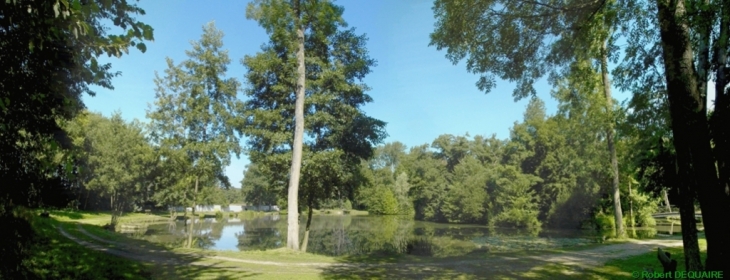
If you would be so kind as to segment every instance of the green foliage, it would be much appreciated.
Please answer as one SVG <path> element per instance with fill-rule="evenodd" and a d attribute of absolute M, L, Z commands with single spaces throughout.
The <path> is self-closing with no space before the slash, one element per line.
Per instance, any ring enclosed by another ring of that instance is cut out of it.
<path fill-rule="evenodd" d="M 137 5 L 118 0 L 108 1 L 103 5 L 97 1 L 90 1 L 85 5 L 69 5 L 69 1 L 30 1 L 19 0 L 0 2 L 0 13 L 3 19 L 0 23 L 0 60 L 3 66 L 0 76 L 0 180 L 10 187 L 0 189 L 1 203 L 12 200 L 15 205 L 36 205 L 43 201 L 64 207 L 68 202 L 61 198 L 71 195 L 70 181 L 73 177 L 73 154 L 67 150 L 71 148 L 68 136 L 63 129 L 64 123 L 70 120 L 84 108 L 82 97 L 84 93 L 91 95 L 95 94 L 90 85 L 112 89 L 111 79 L 120 73 L 111 72 L 111 64 L 99 65 L 96 59 L 103 54 L 120 56 L 130 46 L 153 39 L 152 28 L 136 19 L 133 15 L 145 13 Z M 107 34 L 109 22 L 122 29 L 122 35 Z"/>
<path fill-rule="evenodd" d="M 398 213 L 402 215 L 413 215 L 413 207 L 412 202 L 408 196 L 409 191 L 411 186 L 408 182 L 408 177 L 406 173 L 402 172 L 396 179 L 395 183 L 393 185 L 393 193 L 397 201 L 398 207 Z"/>
<path fill-rule="evenodd" d="M 494 202 L 494 217 L 489 221 L 489 225 L 496 226 L 525 227 L 540 227 L 541 223 L 538 219 L 538 203 L 537 198 L 534 192 L 531 188 L 534 184 L 542 180 L 538 177 L 531 175 L 520 173 L 516 167 L 512 166 L 503 166 L 500 177 L 495 181 L 493 186 L 495 195 Z"/>
<path fill-rule="evenodd" d="M 270 185 L 267 178 L 260 169 L 258 165 L 252 163 L 248 165 L 244 173 L 244 177 L 241 182 L 241 192 L 248 205 L 274 205 L 277 201 L 277 196 L 283 188 L 283 184 L 278 186 L 282 189 L 273 189 Z"/>
<path fill-rule="evenodd" d="M 488 195 L 486 189 L 490 174 L 488 170 L 481 165 L 474 157 L 467 157 L 456 166 L 454 172 L 454 177 L 442 209 L 447 220 L 453 223 L 486 223 L 486 217 L 488 206 Z"/>
<path fill-rule="evenodd" d="M 349 211 L 353 209 L 352 204 L 352 202 L 348 199 L 346 199 L 344 203 L 344 209 L 347 211 Z"/>
<path fill-rule="evenodd" d="M 612 214 L 606 214 L 602 212 L 600 212 L 595 215 L 594 220 L 595 226 L 600 229 L 615 229 L 615 219 L 614 219 Z"/>
<path fill-rule="evenodd" d="M 374 60 L 369 57 L 365 45 L 368 39 L 363 35 L 356 35 L 353 29 L 343 29 L 347 26 L 342 18 L 343 8 L 326 1 L 309 3 L 302 11 L 301 21 L 307 34 L 304 39 L 306 62 L 304 116 L 305 121 L 304 132 L 309 140 L 304 143 L 302 159 L 300 190 L 298 199 L 305 201 L 308 206 L 315 206 L 326 199 L 344 197 L 353 198 L 358 183 L 354 181 L 357 177 L 360 161 L 373 156 L 373 147 L 385 137 L 384 122 L 367 116 L 360 108 L 373 100 L 366 92 L 370 89 L 361 82 L 375 64 Z M 245 105 L 244 117 L 249 155 L 252 163 L 257 164 L 267 180 L 267 187 L 282 195 L 291 169 L 294 126 L 297 79 L 297 44 L 295 35 L 299 16 L 294 14 L 295 4 L 287 1 L 256 1 L 247 7 L 247 18 L 256 20 L 270 36 L 270 41 L 255 56 L 247 56 L 241 61 L 247 69 L 245 78 L 249 86 L 244 92 L 248 99 Z"/>
<path fill-rule="evenodd" d="M 90 198 L 96 200 L 103 198 L 110 203 L 105 208 L 113 210 L 112 224 L 116 223 L 116 217 L 120 215 L 122 211 L 130 211 L 135 206 L 141 206 L 142 202 L 149 196 L 149 189 L 156 171 L 157 159 L 152 148 L 143 134 L 142 126 L 137 122 L 128 123 L 123 120 L 119 112 L 114 113 L 110 119 L 99 114 L 83 112 L 68 125 L 74 146 L 79 152 L 76 158 L 76 163 L 80 171 L 76 179 L 83 191 L 88 193 L 82 205 L 87 206 L 89 198 L 88 192 L 93 192 L 99 196 Z"/>
<path fill-rule="evenodd" d="M 414 204 L 415 218 L 421 220 L 442 222 L 445 221 L 441 208 L 441 204 L 446 196 L 448 184 L 447 177 L 450 175 L 447 170 L 445 162 L 438 160 L 428 149 L 428 145 L 424 145 L 411 148 L 410 152 L 403 160 L 403 169 L 407 172 L 411 187 L 410 192 L 412 200 Z"/>
<path fill-rule="evenodd" d="M 192 43 L 192 50 L 186 52 L 189 59 L 176 66 L 171 59 L 167 59 L 167 69 L 164 77 L 155 76 L 156 100 L 154 106 L 149 108 L 147 115 L 151 120 L 152 136 L 155 143 L 159 144 L 164 157 L 179 171 L 176 182 L 168 186 L 175 190 L 167 193 L 177 197 L 177 202 L 182 202 L 179 197 L 186 197 L 193 186 L 202 188 L 215 186 L 218 181 L 225 187 L 230 187 L 230 183 L 224 173 L 224 166 L 230 164 L 231 152 L 239 156 L 241 149 L 236 131 L 240 133 L 240 119 L 238 115 L 243 108 L 243 103 L 236 98 L 240 84 L 235 78 L 225 78 L 227 66 L 230 62 L 227 51 L 223 50 L 223 33 L 216 28 L 212 22 L 203 27 L 203 34 L 200 40 Z M 192 203 L 197 201 L 197 188 L 192 193 Z"/>
<path fill-rule="evenodd" d="M 395 196 L 390 188 L 383 186 L 379 186 L 369 190 L 371 191 L 369 195 L 371 198 L 369 201 L 367 209 L 369 214 L 380 215 L 394 215 L 399 214 L 398 202 Z"/>
<path fill-rule="evenodd" d="M 646 227 L 651 227 L 656 225 L 656 222 L 652 216 L 653 214 L 658 212 L 659 204 L 659 198 L 654 198 L 649 194 L 639 193 L 636 189 L 632 189 L 632 193 L 628 195 L 631 200 L 631 204 L 634 209 L 633 214 L 635 217 L 635 221 L 639 226 Z"/>
<path fill-rule="evenodd" d="M 227 199 L 225 195 L 225 190 L 217 185 L 212 187 L 208 187 L 201 190 L 199 195 L 200 199 L 199 200 L 199 204 L 208 205 L 220 205 L 224 207 L 229 204 Z"/>
<path fill-rule="evenodd" d="M 477 83 L 478 89 L 488 92 L 496 86 L 496 77 L 517 83 L 513 96 L 517 100 L 536 94 L 533 83 L 547 74 L 557 74 L 561 72 L 561 68 L 573 59 L 575 53 L 594 48 L 596 37 L 606 38 L 605 30 L 599 34 L 594 28 L 602 25 L 604 20 L 607 24 L 611 24 L 611 18 L 597 12 L 602 10 L 604 2 L 585 3 L 578 1 L 570 1 L 552 4 L 543 4 L 539 2 L 519 2 L 496 0 L 478 0 L 468 5 L 456 0 L 436 0 L 433 9 L 436 19 L 435 30 L 430 36 L 431 40 L 430 45 L 434 45 L 439 50 L 446 48 L 446 57 L 454 63 L 466 58 L 467 70 L 481 75 Z"/>

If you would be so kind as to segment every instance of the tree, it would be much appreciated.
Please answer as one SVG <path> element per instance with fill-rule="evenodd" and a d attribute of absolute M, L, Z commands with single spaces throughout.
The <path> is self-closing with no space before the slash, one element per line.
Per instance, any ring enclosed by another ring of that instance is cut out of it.
<path fill-rule="evenodd" d="M 90 149 L 86 156 L 84 166 L 92 176 L 88 177 L 88 181 L 84 182 L 86 188 L 97 191 L 110 200 L 109 204 L 112 211 L 111 225 L 116 226 L 118 219 L 124 211 L 130 209 L 136 195 L 143 186 L 146 176 L 145 172 L 149 158 L 145 158 L 145 150 L 149 145 L 140 128 L 127 123 L 121 118 L 121 113 L 116 112 L 109 120 L 100 115 L 91 114 L 86 131 L 86 144 Z"/>
<path fill-rule="evenodd" d="M 407 173 L 411 187 L 409 192 L 414 205 L 415 218 L 419 220 L 441 222 L 445 222 L 446 219 L 442 211 L 442 203 L 445 199 L 448 193 L 448 186 L 449 182 L 447 178 L 452 175 L 447 170 L 445 161 L 436 159 L 432 152 L 428 151 L 428 145 L 423 145 L 412 147 L 409 152 L 402 161 L 402 168 Z"/>
<path fill-rule="evenodd" d="M 438 49 L 447 48 L 447 58 L 456 63 L 467 56 L 467 69 L 471 72 L 482 74 L 477 84 L 479 89 L 488 92 L 495 86 L 495 77 L 517 82 L 513 95 L 516 101 L 525 97 L 537 94 L 532 84 L 538 79 L 548 74 L 553 83 L 559 81 L 560 77 L 571 71 L 571 62 L 585 58 L 595 59 L 602 74 L 602 86 L 605 97 L 605 112 L 609 117 L 613 112 L 611 88 L 608 76 L 608 59 L 612 45 L 612 32 L 617 21 L 613 1 L 569 1 L 557 4 L 540 1 L 506 1 L 484 0 L 468 5 L 452 0 L 435 1 L 434 12 L 437 19 L 436 29 L 431 35 L 431 45 L 435 45 Z M 605 122 L 606 141 L 613 173 L 613 196 L 617 235 L 624 236 L 620 198 L 618 166 L 614 140 L 614 122 Z"/>
<path fill-rule="evenodd" d="M 495 208 L 494 212 L 494 216 L 489 222 L 490 225 L 534 228 L 538 228 L 542 225 L 538 218 L 538 204 L 537 197 L 531 187 L 536 183 L 542 180 L 539 177 L 519 172 L 518 167 L 506 165 L 500 168 L 497 179 L 490 183 L 492 191 L 495 195 L 493 202 Z"/>
<path fill-rule="evenodd" d="M 156 107 L 148 109 L 147 115 L 151 120 L 153 138 L 167 153 L 170 160 L 175 159 L 185 171 L 181 174 L 182 183 L 188 188 L 193 185 L 191 206 L 195 209 L 198 202 L 198 194 L 200 182 L 208 182 L 209 187 L 213 181 L 218 181 L 227 187 L 231 186 L 228 179 L 223 173 L 224 166 L 230 164 L 231 153 L 240 154 L 241 149 L 238 143 L 239 139 L 236 132 L 240 133 L 239 115 L 244 104 L 236 98 L 240 83 L 234 78 L 226 78 L 227 65 L 231 62 L 226 51 L 221 49 L 223 33 L 211 22 L 203 27 L 203 34 L 200 40 L 192 43 L 193 49 L 185 52 L 190 58 L 177 66 L 168 57 L 167 62 L 168 68 L 164 77 L 156 76 Z"/>
<path fill-rule="evenodd" d="M 5 185 L 0 190 L 0 217 L 7 226 L 3 228 L 3 235 L 19 236 L 19 228 L 31 229 L 26 221 L 11 215 L 14 205 L 36 206 L 41 197 L 53 197 L 59 194 L 67 195 L 60 191 L 70 185 L 73 161 L 69 153 L 65 153 L 67 157 L 61 161 L 62 167 L 55 165 L 42 155 L 54 155 L 70 147 L 68 139 L 60 124 L 73 118 L 83 107 L 81 97 L 83 93 L 94 94 L 87 86 L 93 84 L 112 89 L 110 64 L 99 65 L 96 60 L 99 55 L 106 54 L 119 56 L 131 46 L 136 46 L 144 52 L 145 47 L 142 41 L 153 39 L 153 31 L 151 27 L 137 20 L 133 15 L 145 13 L 142 9 L 125 1 L 105 1 L 106 5 L 101 5 L 100 1 L 88 1 L 82 6 L 79 1 L 33 1 L 19 0 L 0 2 L 0 59 L 3 65 L 0 75 L 0 180 Z M 17 266 L 5 262 L 6 257 L 15 262 L 22 262 L 22 256 L 14 253 L 3 254 L 0 269 L 0 278 L 10 278 L 19 272 Z M 7 252 L 23 248 L 28 235 L 22 234 L 23 238 L 13 242 L 3 242 L 0 250 Z M 124 31 L 122 35 L 106 34 L 108 28 L 104 20 L 109 20 Z"/>
<path fill-rule="evenodd" d="M 259 205 L 271 205 L 276 203 L 277 197 L 281 190 L 276 190 L 271 188 L 266 175 L 260 170 L 258 165 L 252 163 L 248 165 L 244 174 L 244 177 L 241 182 L 241 192 L 246 202 L 252 205 L 258 206 Z"/>
<path fill-rule="evenodd" d="M 135 5 L 122 1 L 110 1 L 105 5 L 92 0 L 82 7 L 77 0 L 72 4 L 65 0 L 52 2 L 46 1 L 6 1 L 0 4 L 0 59 L 4 65 L 0 81 L 0 159 L 0 178 L 10 186 L 30 186 L 26 188 L 2 188 L 2 199 L 10 204 L 26 204 L 33 193 L 31 181 L 44 177 L 33 173 L 42 171 L 45 162 L 35 162 L 33 154 L 46 153 L 43 147 L 50 147 L 54 150 L 71 148 L 67 137 L 60 124 L 73 118 L 84 107 L 80 96 L 85 92 L 93 97 L 95 93 L 87 86 L 96 85 L 112 89 L 111 78 L 119 74 L 110 72 L 111 64 L 99 65 L 96 58 L 102 54 L 121 56 L 131 46 L 137 46 L 143 53 L 146 48 L 142 41 L 153 39 L 152 28 L 134 18 L 134 14 L 144 14 L 144 10 Z M 110 20 L 126 33 L 119 35 L 106 34 L 107 29 L 102 20 Z"/>
<path fill-rule="evenodd" d="M 406 147 L 402 142 L 394 141 L 396 142 L 386 143 L 385 145 L 377 147 L 373 161 L 375 169 L 384 168 L 390 169 L 391 173 L 395 173 L 396 168 L 405 154 Z"/>
<path fill-rule="evenodd" d="M 696 191 L 702 212 L 708 246 L 708 251 L 705 270 L 715 270 L 730 271 L 722 262 L 730 257 L 730 229 L 724 216 L 730 213 L 730 197 L 728 193 L 730 178 L 730 153 L 728 153 L 728 135 L 725 123 L 730 117 L 730 102 L 726 88 L 730 81 L 727 56 L 730 43 L 730 4 L 726 1 L 676 1 L 656 0 L 657 23 L 659 30 L 669 110 L 672 122 L 673 142 L 676 151 L 678 169 L 684 184 L 690 185 L 690 190 Z M 716 101 L 714 110 L 710 121 L 708 117 L 706 95 L 707 83 L 711 70 L 715 70 Z M 699 13 L 696 17 L 691 16 L 692 12 Z M 699 44 L 694 44 L 695 40 L 699 36 Z M 711 41 L 710 34 L 715 34 Z"/>
<path fill-rule="evenodd" d="M 497 73 L 503 78 L 519 81 L 515 97 L 524 96 L 534 91 L 529 85 L 533 80 L 575 59 L 586 58 L 585 53 L 577 50 L 589 50 L 593 57 L 599 58 L 604 90 L 608 94 L 606 58 L 618 57 L 617 48 L 605 40 L 617 26 L 627 33 L 630 44 L 641 43 L 641 47 L 628 48 L 625 56 L 629 63 L 643 67 L 630 68 L 624 67 L 622 75 L 634 76 L 634 83 L 657 84 L 665 84 L 672 122 L 672 132 L 680 176 L 691 192 L 697 192 L 704 219 L 708 242 L 707 269 L 720 269 L 719 260 L 727 259 L 730 249 L 730 242 L 723 237 L 730 235 L 722 216 L 730 210 L 730 197 L 727 191 L 730 174 L 727 162 L 730 157 L 727 130 L 723 125 L 730 117 L 727 94 L 728 76 L 727 50 L 730 43 L 729 13 L 730 4 L 725 1 L 638 1 L 627 0 L 623 1 L 577 1 L 558 4 L 530 1 L 511 1 L 503 4 L 504 11 L 488 10 L 489 16 L 483 16 L 485 9 L 493 8 L 496 1 L 483 1 L 467 9 L 455 1 L 438 1 L 434 12 L 443 19 L 432 38 L 438 47 L 449 47 L 448 57 L 456 62 L 470 53 L 467 68 L 477 72 Z M 715 78 L 716 99 L 714 111 L 708 116 L 706 96 L 710 78 Z M 485 90 L 491 87 L 493 76 L 483 76 L 478 85 Z M 662 62 L 658 76 L 650 67 L 657 59 Z M 642 30 L 643 35 L 637 36 L 632 30 Z M 547 36 L 556 36 L 556 40 L 545 40 Z M 655 77 L 663 77 L 659 83 Z M 614 187 L 616 179 L 614 167 Z"/>
<path fill-rule="evenodd" d="M 455 167 L 453 179 L 448 193 L 442 209 L 447 220 L 454 223 L 485 223 L 488 209 L 488 202 L 487 183 L 489 179 L 493 174 L 483 166 L 473 157 L 470 156 L 465 158 L 458 164 Z"/>
<path fill-rule="evenodd" d="M 414 210 L 412 203 L 408 194 L 411 187 L 408 181 L 408 177 L 405 172 L 401 172 L 396 179 L 393 185 L 393 192 L 398 203 L 398 209 L 399 214 L 406 215 L 412 215 Z"/>
<path fill-rule="evenodd" d="M 298 227 L 299 199 L 306 198 L 310 211 L 318 199 L 324 199 L 337 193 L 345 193 L 352 198 L 354 185 L 346 175 L 356 172 L 361 160 L 372 157 L 372 147 L 384 138 L 384 122 L 366 116 L 358 107 L 373 100 L 364 92 L 370 89 L 365 84 L 358 84 L 376 63 L 370 59 L 365 48 L 366 36 L 355 36 L 354 29 L 342 30 L 347 25 L 342 18 L 343 8 L 326 1 L 262 1 L 249 4 L 247 11 L 247 17 L 258 21 L 270 36 L 270 41 L 258 55 L 244 57 L 243 64 L 249 69 L 246 78 L 251 87 L 245 92 L 250 98 L 246 105 L 246 129 L 251 161 L 265 167 L 274 185 L 288 180 L 288 225 L 287 248 L 298 249 Z M 325 183 L 311 179 L 320 175 L 339 168 L 326 177 Z M 310 141 L 303 143 L 303 133 L 307 133 Z M 312 178 L 300 177 L 300 170 L 302 174 L 311 174 Z M 304 123 L 305 115 L 309 121 Z"/>

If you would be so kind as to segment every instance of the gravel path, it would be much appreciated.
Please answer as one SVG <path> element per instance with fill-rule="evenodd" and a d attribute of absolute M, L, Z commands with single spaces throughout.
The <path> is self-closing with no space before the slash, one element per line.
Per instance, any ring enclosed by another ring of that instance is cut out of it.
<path fill-rule="evenodd" d="M 421 268 L 426 269 L 438 267 L 453 269 L 466 272 L 477 269 L 483 271 L 506 271 L 511 272 L 526 271 L 537 266 L 549 263 L 557 263 L 583 269 L 598 267 L 612 259 L 623 258 L 646 253 L 654 250 L 658 247 L 682 247 L 682 241 L 666 239 L 640 240 L 631 240 L 626 243 L 607 245 L 578 251 L 535 256 L 506 257 L 498 256 L 486 259 L 407 264 L 401 263 L 368 264 L 364 263 L 319 263 L 305 262 L 299 263 L 262 261 L 219 256 L 211 256 L 192 254 L 175 254 L 167 252 L 136 247 L 134 245 L 103 239 L 88 232 L 78 225 L 79 232 L 98 242 L 107 244 L 106 246 L 82 240 L 69 234 L 59 226 L 58 229 L 63 235 L 77 243 L 88 248 L 139 261 L 155 263 L 176 265 L 189 264 L 205 266 L 212 266 L 208 264 L 197 263 L 204 259 L 208 259 L 251 264 L 290 267 L 294 266 L 311 268 L 320 270 L 344 268 L 365 269 L 380 267 Z M 196 261 L 180 259 L 188 256 Z M 110 243 L 115 248 L 107 248 Z"/>

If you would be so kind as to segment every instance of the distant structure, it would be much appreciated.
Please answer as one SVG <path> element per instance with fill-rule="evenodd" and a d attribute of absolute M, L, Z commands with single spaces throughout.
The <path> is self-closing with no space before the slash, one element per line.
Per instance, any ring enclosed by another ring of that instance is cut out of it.
<path fill-rule="evenodd" d="M 227 212 L 238 213 L 243 211 L 243 205 L 237 204 L 230 204 L 229 206 L 225 207 L 222 208 L 222 211 Z"/>
<path fill-rule="evenodd" d="M 276 205 L 262 205 L 258 206 L 247 206 L 246 205 L 245 210 L 254 211 L 280 211 L 279 207 Z"/>
<path fill-rule="evenodd" d="M 239 204 L 231 204 L 223 208 L 221 205 L 198 205 L 194 208 L 196 212 L 221 212 L 238 213 L 244 211 L 264 211 L 269 212 L 274 211 L 278 212 L 281 209 L 276 205 L 270 205 L 250 206 Z M 189 212 L 193 211 L 191 207 L 176 206 L 174 207 L 170 207 L 169 211 L 174 209 L 177 212 L 182 212 L 184 211 Z"/>

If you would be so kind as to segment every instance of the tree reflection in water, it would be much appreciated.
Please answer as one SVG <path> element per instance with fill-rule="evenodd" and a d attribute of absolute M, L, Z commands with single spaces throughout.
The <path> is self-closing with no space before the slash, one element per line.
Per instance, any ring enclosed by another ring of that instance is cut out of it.
<path fill-rule="evenodd" d="M 452 256 L 480 252 L 492 252 L 508 250 L 524 250 L 558 248 L 598 242 L 602 239 L 595 237 L 601 234 L 594 231 L 569 230 L 565 231 L 531 229 L 493 229 L 477 225 L 439 224 L 419 221 L 400 216 L 369 216 L 324 215 L 313 217 L 308 244 L 308 252 L 318 254 L 334 256 L 380 254 L 411 254 L 431 256 Z M 193 247 L 220 250 L 266 250 L 280 248 L 286 244 L 286 221 L 275 214 L 255 217 L 225 220 L 201 219 L 192 224 L 181 222 L 149 226 L 147 233 L 142 238 L 155 242 L 176 246 L 185 246 L 191 232 L 194 238 Z M 654 236 L 650 233 L 637 232 L 637 236 Z"/>

